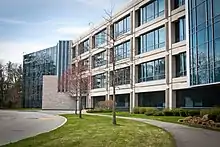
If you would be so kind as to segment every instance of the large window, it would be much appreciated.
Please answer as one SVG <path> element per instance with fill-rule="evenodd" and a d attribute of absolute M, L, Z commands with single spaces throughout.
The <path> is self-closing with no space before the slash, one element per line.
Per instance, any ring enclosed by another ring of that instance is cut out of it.
<path fill-rule="evenodd" d="M 81 60 L 79 63 L 79 71 L 80 69 L 79 73 L 81 71 L 85 71 L 88 70 L 89 64 L 89 59 L 87 58 L 88 59 Z"/>
<path fill-rule="evenodd" d="M 165 46 L 165 28 L 163 27 L 158 29 L 157 29 L 140 36 L 140 41 L 139 52 L 140 54 L 146 52 L 159 48 L 161 48 Z"/>
<path fill-rule="evenodd" d="M 165 77 L 165 59 L 163 58 L 164 59 L 160 59 L 144 63 L 140 64 L 139 67 L 139 71 L 138 69 L 139 74 L 137 75 L 139 75 L 138 82 L 143 82 L 155 80 L 164 79 Z"/>
<path fill-rule="evenodd" d="M 219 73 L 220 65 L 220 48 L 219 50 L 220 42 L 220 18 L 220 12 L 218 7 L 220 3 L 219 0 L 189 0 L 189 27 L 190 41 L 189 39 L 190 47 L 190 79 L 191 85 L 197 85 L 218 82 L 220 82 L 220 71 Z"/>
<path fill-rule="evenodd" d="M 89 49 L 89 39 L 85 40 L 87 41 L 82 42 L 79 46 L 79 54 L 82 54 L 88 51 Z"/>
<path fill-rule="evenodd" d="M 140 8 L 140 24 L 143 24 L 152 20 L 160 16 L 164 15 L 164 10 L 165 6 L 164 4 L 164 0 L 153 0 L 152 2 L 148 3 L 145 6 Z"/>
<path fill-rule="evenodd" d="M 121 85 L 130 84 L 130 67 L 126 67 L 128 68 L 124 68 L 116 70 L 114 78 L 115 78 L 115 84 L 117 85 Z M 110 79 L 110 83 L 112 87 L 113 78 L 112 73 L 112 72 L 111 71 Z"/>
<path fill-rule="evenodd" d="M 187 72 L 186 67 L 186 52 L 182 53 L 181 53 L 175 56 L 176 60 L 176 77 L 179 77 L 186 76 L 186 70 Z"/>
<path fill-rule="evenodd" d="M 94 36 L 95 42 L 95 47 L 99 47 L 105 43 L 107 42 L 107 36 L 106 32 L 107 34 L 106 29 L 104 29 L 104 30 L 100 32 Z"/>
<path fill-rule="evenodd" d="M 92 82 L 93 86 L 93 89 L 101 88 L 105 88 L 106 81 L 106 77 L 105 73 L 101 73 L 103 74 L 100 74 L 93 76 L 93 84 Z"/>
<path fill-rule="evenodd" d="M 130 41 L 123 43 L 115 47 L 115 60 L 117 61 L 122 59 L 129 58 L 130 57 L 131 49 L 130 45 Z"/>
<path fill-rule="evenodd" d="M 117 37 L 129 31 L 130 31 L 131 27 L 131 21 L 130 16 L 127 16 L 127 17 L 114 24 L 114 36 Z"/>
<path fill-rule="evenodd" d="M 106 51 L 99 53 L 93 56 L 92 58 L 93 64 L 93 68 L 99 67 L 105 65 L 106 65 L 107 59 Z"/>
<path fill-rule="evenodd" d="M 185 16 L 184 18 L 180 18 L 176 23 L 175 21 L 175 42 L 177 42 L 182 41 L 186 39 L 186 33 L 185 20 Z"/>
<path fill-rule="evenodd" d="M 72 52 L 72 59 L 76 57 L 76 47 L 73 47 Z"/>
<path fill-rule="evenodd" d="M 185 5 L 185 0 L 174 0 L 174 9 L 175 9 L 183 5 Z"/>

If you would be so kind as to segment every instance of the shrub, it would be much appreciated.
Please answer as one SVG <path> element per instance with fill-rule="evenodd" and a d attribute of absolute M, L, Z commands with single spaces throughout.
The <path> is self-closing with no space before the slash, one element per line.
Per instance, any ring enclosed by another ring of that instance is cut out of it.
<path fill-rule="evenodd" d="M 107 109 L 112 109 L 113 105 L 113 101 L 111 100 L 105 100 L 107 101 L 102 101 L 98 102 L 97 106 L 98 108 Z"/>
<path fill-rule="evenodd" d="M 189 116 L 187 114 L 188 110 L 180 109 L 179 112 L 179 116 L 184 117 Z"/>
<path fill-rule="evenodd" d="M 171 110 L 173 114 L 173 116 L 180 116 L 180 112 L 179 114 L 180 109 L 176 108 L 177 109 L 173 109 Z"/>
<path fill-rule="evenodd" d="M 189 110 L 185 113 L 187 113 L 187 116 L 199 116 L 200 114 L 200 110 Z"/>
<path fill-rule="evenodd" d="M 153 116 L 164 116 L 163 112 L 158 110 L 158 111 L 153 114 Z"/>
<path fill-rule="evenodd" d="M 164 116 L 173 116 L 173 114 L 172 110 L 166 109 L 164 109 L 163 112 Z"/>
<path fill-rule="evenodd" d="M 87 113 L 111 113 L 113 111 L 110 109 L 102 109 L 99 108 L 95 109 L 87 110 Z"/>
<path fill-rule="evenodd" d="M 220 115 L 217 115 L 216 120 L 216 122 L 220 122 Z"/>
<path fill-rule="evenodd" d="M 139 114 L 139 107 L 134 107 L 133 110 L 134 115 L 135 114 Z"/>
<path fill-rule="evenodd" d="M 220 109 L 218 108 L 213 108 L 209 109 L 204 109 L 200 111 L 200 116 L 204 116 L 204 115 L 208 114 L 209 119 L 214 121 L 218 121 L 219 117 L 218 119 L 218 115 L 220 115 Z"/>
<path fill-rule="evenodd" d="M 147 107 L 145 108 L 146 112 L 145 110 L 145 115 L 150 116 L 155 114 L 160 111 L 156 108 L 151 107 Z"/>
<path fill-rule="evenodd" d="M 144 107 L 140 107 L 139 110 L 139 114 L 145 114 L 146 110 L 146 108 Z"/>

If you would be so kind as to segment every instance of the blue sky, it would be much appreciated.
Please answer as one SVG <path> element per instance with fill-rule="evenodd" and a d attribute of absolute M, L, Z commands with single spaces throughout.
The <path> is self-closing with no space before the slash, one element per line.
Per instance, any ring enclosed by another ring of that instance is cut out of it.
<path fill-rule="evenodd" d="M 60 40 L 64 40 L 66 39 L 71 40 L 82 34 L 90 28 L 89 23 L 93 23 L 96 24 L 102 22 L 103 18 L 101 17 L 105 16 L 104 9 L 110 10 L 112 4 L 114 6 L 114 10 L 116 11 L 125 5 L 129 0 L 0 0 L 0 59 L 4 62 L 10 61 L 22 63 L 22 57 L 23 53 L 28 53 L 50 47 L 55 45 Z"/>

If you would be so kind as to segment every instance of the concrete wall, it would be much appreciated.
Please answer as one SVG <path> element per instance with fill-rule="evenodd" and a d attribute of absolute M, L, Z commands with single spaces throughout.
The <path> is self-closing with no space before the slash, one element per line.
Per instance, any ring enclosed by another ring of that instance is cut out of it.
<path fill-rule="evenodd" d="M 59 93 L 57 92 L 58 88 L 58 80 L 57 76 L 44 76 L 43 79 L 43 90 L 42 105 L 42 109 L 49 109 L 66 110 L 75 110 L 75 100 L 72 98 L 66 93 Z"/>

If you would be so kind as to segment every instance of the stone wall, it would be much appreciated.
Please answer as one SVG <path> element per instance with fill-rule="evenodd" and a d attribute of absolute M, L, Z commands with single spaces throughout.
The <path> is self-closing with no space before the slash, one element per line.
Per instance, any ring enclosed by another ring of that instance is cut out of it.
<path fill-rule="evenodd" d="M 72 98 L 66 93 L 64 93 L 58 92 L 58 80 L 57 76 L 44 76 L 43 79 L 43 90 L 42 105 L 42 109 L 55 110 L 75 110 L 75 100 Z"/>

